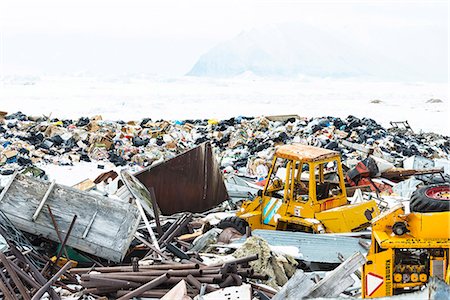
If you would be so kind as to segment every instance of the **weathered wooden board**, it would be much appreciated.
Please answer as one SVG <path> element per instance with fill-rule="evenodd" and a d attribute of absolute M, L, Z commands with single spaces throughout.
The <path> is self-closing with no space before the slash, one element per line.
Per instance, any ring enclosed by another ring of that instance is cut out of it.
<path fill-rule="evenodd" d="M 129 247 L 140 221 L 140 215 L 138 210 L 135 206 L 128 203 L 93 194 L 62 185 L 56 184 L 50 194 L 46 202 L 51 208 L 63 237 L 65 236 L 74 215 L 78 216 L 71 234 L 68 240 L 67 245 L 94 255 L 117 262 L 121 261 Z M 32 217 L 50 185 L 49 182 L 18 174 L 0 201 L 0 208 L 14 224 L 18 229 L 30 233 L 43 236 L 54 241 L 58 241 L 46 204 L 34 223 Z M 86 237 L 83 240 L 83 234 L 95 215 L 95 217 Z"/>

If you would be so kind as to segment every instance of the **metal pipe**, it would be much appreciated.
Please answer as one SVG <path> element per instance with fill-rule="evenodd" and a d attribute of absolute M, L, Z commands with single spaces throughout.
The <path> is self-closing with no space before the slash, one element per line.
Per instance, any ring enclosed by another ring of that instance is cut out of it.
<path fill-rule="evenodd" d="M 44 277 L 39 271 L 34 264 L 31 263 L 28 258 L 23 255 L 22 252 L 17 249 L 15 245 L 11 241 L 7 240 L 10 250 L 15 256 L 17 258 L 28 265 L 31 271 L 31 275 L 39 284 L 43 285 L 46 283 L 46 279 Z M 56 292 L 52 289 L 51 288 L 47 288 L 48 291 L 52 300 L 56 300 L 60 298 Z"/>
<path fill-rule="evenodd" d="M 116 279 L 135 282 L 140 283 L 145 283 L 158 277 L 159 276 L 135 276 L 131 275 L 111 274 L 107 274 L 107 276 L 98 276 L 101 274 L 89 274 L 89 277 L 82 277 L 82 280 L 88 281 L 92 278 L 105 278 Z M 194 276 L 198 281 L 206 283 L 214 283 L 223 281 L 221 274 L 217 277 L 213 276 Z M 173 276 L 168 279 L 168 283 L 177 283 L 182 280 L 187 278 L 185 276 Z"/>
<path fill-rule="evenodd" d="M 14 300 L 18 298 L 13 298 L 13 296 L 6 286 L 4 285 L 3 280 L 0 280 L 0 290 L 2 293 L 2 299 L 3 297 L 7 300 Z"/>
<path fill-rule="evenodd" d="M 140 287 L 121 297 L 117 300 L 128 300 L 139 295 L 144 292 L 160 285 L 165 282 L 170 278 L 170 275 L 166 274 L 164 274 L 160 276 L 145 284 Z"/>
<path fill-rule="evenodd" d="M 71 267 L 72 263 L 73 262 L 69 261 L 52 277 L 51 277 L 49 281 L 39 289 L 33 297 L 32 300 L 39 300 L 46 291 L 55 281 L 59 279 L 59 277 L 63 274 Z"/>
<path fill-rule="evenodd" d="M 238 286 L 242 285 L 242 279 L 239 275 L 235 274 L 230 274 L 230 275 L 233 279 L 235 283 L 235 285 L 239 285 Z"/>
<path fill-rule="evenodd" d="M 184 214 L 169 226 L 169 227 L 164 233 L 158 240 L 158 243 L 161 244 L 173 230 L 175 230 L 179 223 L 184 219 L 186 215 Z"/>
<path fill-rule="evenodd" d="M 205 275 L 214 274 L 218 274 L 220 272 L 220 268 L 216 268 L 212 269 L 201 269 L 204 276 Z"/>
<path fill-rule="evenodd" d="M 65 246 L 67 242 L 73 228 L 76 220 L 77 219 L 77 215 L 74 215 L 74 216 L 68 230 L 63 242 L 62 243 L 60 248 L 57 254 L 57 256 L 54 264 L 57 265 L 60 257 Z"/>
<path fill-rule="evenodd" d="M 189 223 L 192 218 L 192 214 L 188 214 L 184 221 L 171 233 L 168 236 L 161 244 L 163 246 L 172 241 L 172 240 L 181 230 L 183 228 Z"/>
<path fill-rule="evenodd" d="M 18 266 L 13 262 L 9 262 L 11 266 L 20 277 L 35 289 L 38 289 L 42 286 L 37 283 L 37 282 L 33 280 L 31 276 L 30 276 L 26 273 Z"/>
<path fill-rule="evenodd" d="M 233 277 L 230 275 L 228 275 L 226 279 L 223 282 L 219 283 L 219 285 L 222 289 L 223 288 L 233 285 L 234 281 Z"/>
<path fill-rule="evenodd" d="M 199 281 L 191 275 L 189 275 L 186 277 L 186 281 L 189 283 L 199 291 L 201 290 L 201 282 Z"/>
<path fill-rule="evenodd" d="M 147 190 L 149 190 L 152 205 L 155 219 L 156 224 L 157 228 L 158 235 L 162 237 L 163 233 L 161 226 L 159 214 L 159 209 L 157 204 L 155 192 L 153 187 L 151 187 Z"/>
<path fill-rule="evenodd" d="M 111 273 L 89 274 L 82 274 L 81 277 L 83 279 L 89 278 L 90 275 L 94 275 L 98 277 L 105 276 L 105 278 L 109 276 L 110 275 L 133 276 L 158 276 L 162 275 L 166 273 L 172 276 L 187 276 L 191 274 L 191 275 L 196 276 L 202 276 L 203 274 L 203 270 L 199 269 L 194 269 L 190 270 L 150 270 L 135 272 L 125 272 Z"/>
<path fill-rule="evenodd" d="M 172 263 L 174 264 L 163 264 L 155 265 L 139 266 L 140 271 L 147 270 L 180 270 L 195 269 L 199 269 L 200 265 L 192 263 L 188 264 L 178 264 Z M 108 273 L 117 272 L 132 272 L 132 266 L 112 266 L 114 267 L 109 267 L 79 268 L 75 268 L 71 269 L 71 273 L 74 274 L 86 273 L 91 271 L 95 271 Z"/>
<path fill-rule="evenodd" d="M 155 290 L 152 290 L 144 292 L 140 295 L 141 297 L 150 298 L 161 298 L 165 295 L 171 290 L 168 289 L 159 289 Z M 130 291 L 123 291 L 119 290 L 116 294 L 116 297 L 119 297 L 124 295 Z M 190 297 L 193 298 L 197 295 L 195 293 L 188 291 L 186 295 Z"/>
<path fill-rule="evenodd" d="M 61 245 L 63 242 L 63 240 L 60 232 L 55 218 L 49 205 L 47 205 L 47 208 L 53 224 L 55 230 L 59 241 L 60 241 Z M 69 257 L 66 249 L 64 247 L 64 251 L 67 259 L 68 258 L 69 260 Z"/>
<path fill-rule="evenodd" d="M 91 294 L 100 295 L 113 293 L 118 291 L 119 288 L 113 287 L 99 287 L 97 288 L 88 288 L 83 290 L 83 293 L 86 294 Z"/>
<path fill-rule="evenodd" d="M 139 236 L 137 232 L 134 235 L 134 237 L 144 244 L 153 251 L 155 252 L 165 259 L 169 259 L 169 257 L 163 253 L 160 249 L 156 248 L 155 246 L 151 244 L 143 238 Z"/>
<path fill-rule="evenodd" d="M 1 251 L 0 253 L 0 260 L 3 264 L 7 272 L 20 292 L 23 298 L 27 300 L 31 299 L 30 295 L 27 293 L 29 293 L 25 287 L 15 271 L 14 271 L 6 257 Z"/>
<path fill-rule="evenodd" d="M 6 299 L 17 300 L 18 300 L 17 296 L 15 295 L 14 291 L 10 285 L 7 281 L 7 280 L 3 273 L 3 270 L 0 270 L 0 274 L 2 278 L 0 278 L 0 289 L 3 293 Z"/>
<path fill-rule="evenodd" d="M 138 283 L 132 282 L 130 281 L 122 280 L 107 278 L 93 277 L 95 278 L 90 278 L 90 282 L 96 284 L 97 288 L 99 286 L 111 286 L 123 288 L 136 288 L 140 286 L 142 286 Z"/>

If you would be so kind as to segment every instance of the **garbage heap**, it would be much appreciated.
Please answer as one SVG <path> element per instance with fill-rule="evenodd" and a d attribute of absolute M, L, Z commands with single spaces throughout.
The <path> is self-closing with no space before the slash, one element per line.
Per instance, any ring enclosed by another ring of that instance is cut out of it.
<path fill-rule="evenodd" d="M 13 170 L 26 168 L 41 163 L 48 163 L 60 165 L 71 165 L 83 161 L 89 162 L 108 161 L 116 166 L 135 165 L 144 167 L 159 163 L 175 156 L 204 142 L 210 142 L 223 170 L 228 173 L 235 173 L 262 178 L 267 175 L 268 165 L 276 146 L 289 143 L 302 143 L 339 151 L 342 155 L 342 161 L 350 167 L 357 161 L 363 159 L 361 153 L 372 153 L 390 162 L 396 167 L 401 167 L 406 157 L 418 156 L 433 160 L 448 159 L 450 151 L 450 137 L 429 133 L 413 133 L 409 125 L 402 129 L 397 126 L 389 129 L 384 128 L 372 119 L 349 116 L 345 119 L 332 117 L 312 118 L 304 118 L 297 116 L 239 117 L 222 120 L 178 120 L 174 121 L 145 119 L 138 121 L 104 121 L 101 116 L 82 117 L 77 120 L 67 120 L 55 118 L 27 116 L 20 112 L 5 116 L 0 122 L 0 138 L 1 144 L 0 175 L 12 174 Z"/>

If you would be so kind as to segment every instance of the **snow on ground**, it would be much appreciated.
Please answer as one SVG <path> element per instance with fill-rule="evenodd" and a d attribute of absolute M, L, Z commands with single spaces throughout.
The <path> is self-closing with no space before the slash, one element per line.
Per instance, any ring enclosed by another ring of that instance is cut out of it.
<path fill-rule="evenodd" d="M 27 114 L 34 115 L 44 114 L 62 118 L 77 118 L 84 116 L 102 115 L 104 119 L 119 120 L 130 120 L 148 117 L 155 119 L 226 118 L 240 115 L 251 116 L 281 114 L 296 114 L 307 117 L 330 115 L 344 117 L 350 114 L 360 117 L 371 117 L 385 126 L 389 126 L 389 121 L 408 120 L 413 129 L 440 133 L 450 135 L 448 85 L 444 83 L 403 83 L 373 82 L 345 79 L 313 79 L 307 78 L 289 79 L 270 79 L 257 77 L 251 74 L 245 74 L 237 77 L 225 79 L 201 78 L 187 76 L 173 79 L 124 77 L 118 78 L 78 77 L 46 77 L 25 79 L 14 77 L 4 77 L 0 82 L 0 110 L 11 112 L 20 110 Z M 427 103 L 431 98 L 443 100 L 439 103 Z M 371 103 L 372 100 L 381 100 L 381 103 Z"/>

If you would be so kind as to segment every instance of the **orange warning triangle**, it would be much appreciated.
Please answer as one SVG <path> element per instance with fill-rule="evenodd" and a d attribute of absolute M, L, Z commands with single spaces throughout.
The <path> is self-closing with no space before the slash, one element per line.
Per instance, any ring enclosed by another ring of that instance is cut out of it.
<path fill-rule="evenodd" d="M 380 287 L 381 287 L 384 281 L 384 278 L 376 274 L 369 272 L 366 276 L 366 293 L 369 297 L 370 296 Z"/>

